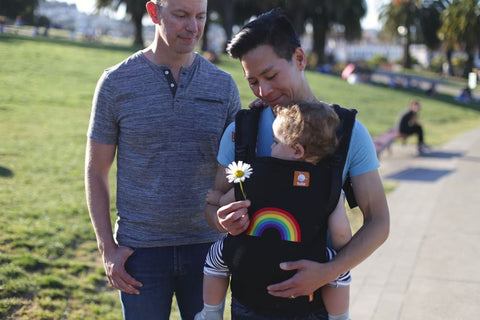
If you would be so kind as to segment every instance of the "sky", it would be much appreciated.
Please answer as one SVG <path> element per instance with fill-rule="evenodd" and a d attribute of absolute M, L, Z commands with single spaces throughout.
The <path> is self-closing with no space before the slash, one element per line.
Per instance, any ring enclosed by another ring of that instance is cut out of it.
<path fill-rule="evenodd" d="M 380 27 L 377 20 L 378 16 L 378 9 L 384 4 L 388 2 L 388 0 L 366 0 L 367 6 L 367 13 L 366 17 L 362 21 L 362 27 L 365 29 L 379 29 Z M 69 3 L 74 3 L 77 5 L 77 9 L 82 12 L 91 13 L 95 10 L 95 6 L 96 0 L 56 0 Z"/>

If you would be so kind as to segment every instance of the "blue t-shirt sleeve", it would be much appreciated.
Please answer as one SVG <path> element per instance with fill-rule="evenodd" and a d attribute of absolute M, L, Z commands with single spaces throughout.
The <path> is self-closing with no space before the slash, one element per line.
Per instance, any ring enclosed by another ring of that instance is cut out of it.
<path fill-rule="evenodd" d="M 271 156 L 271 147 L 273 143 L 273 132 L 272 125 L 275 119 L 275 115 L 273 113 L 272 108 L 268 107 L 262 111 L 260 116 L 259 123 L 259 131 L 257 143 L 257 149 L 256 151 L 258 156 L 262 157 Z"/>
<path fill-rule="evenodd" d="M 228 125 L 223 134 L 220 142 L 219 149 L 217 157 L 217 161 L 222 165 L 226 167 L 235 160 L 235 148 L 233 136 L 235 131 L 235 122 Z"/>
<path fill-rule="evenodd" d="M 270 107 L 267 107 L 262 110 L 259 121 L 259 129 L 256 150 L 258 156 L 262 157 L 271 155 L 271 146 L 273 142 L 273 135 L 272 124 L 275 118 L 274 114 Z M 233 139 L 235 132 L 235 124 L 233 121 L 226 129 L 221 139 L 217 159 L 220 164 L 226 167 L 235 160 L 235 144 Z"/>
<path fill-rule="evenodd" d="M 345 179 L 347 168 L 352 177 L 366 173 L 379 168 L 380 166 L 372 139 L 366 127 L 360 122 L 356 121 L 353 128 L 352 135 L 346 162 L 343 175 Z"/>

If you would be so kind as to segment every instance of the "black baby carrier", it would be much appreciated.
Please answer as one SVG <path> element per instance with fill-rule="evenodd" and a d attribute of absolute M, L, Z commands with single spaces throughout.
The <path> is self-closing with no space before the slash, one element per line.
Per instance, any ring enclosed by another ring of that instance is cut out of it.
<path fill-rule="evenodd" d="M 224 242 L 223 257 L 231 272 L 231 288 L 233 297 L 248 308 L 258 313 L 281 318 L 306 315 L 312 312 L 324 308 L 320 290 L 315 291 L 313 302 L 306 296 L 289 299 L 275 297 L 269 294 L 266 289 L 268 285 L 279 283 L 292 277 L 296 271 L 282 271 L 278 265 L 282 262 L 303 259 L 326 262 L 326 238 L 328 217 L 338 202 L 342 186 L 342 173 L 347 153 L 356 112 L 333 105 L 341 120 L 338 132 L 340 143 L 334 155 L 314 164 L 297 161 L 289 161 L 268 157 L 256 157 L 255 151 L 258 128 L 259 109 L 241 110 L 236 117 L 235 131 L 236 161 L 243 160 L 252 166 L 253 174 L 243 182 L 243 188 L 252 205 L 249 209 L 250 224 L 246 232 L 238 236 L 227 236 Z M 239 186 L 235 183 L 235 195 L 238 200 L 243 199 Z M 349 184 L 343 187 L 348 189 Z"/>

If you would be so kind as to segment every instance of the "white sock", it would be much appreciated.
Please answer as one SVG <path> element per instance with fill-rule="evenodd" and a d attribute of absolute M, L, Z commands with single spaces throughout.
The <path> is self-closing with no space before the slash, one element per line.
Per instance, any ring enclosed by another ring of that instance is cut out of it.
<path fill-rule="evenodd" d="M 212 305 L 204 303 L 204 307 L 200 312 L 195 315 L 194 320 L 222 320 L 223 318 L 223 312 L 224 304 L 223 302 L 217 305 Z"/>
<path fill-rule="evenodd" d="M 217 311 L 222 309 L 223 305 L 223 303 L 221 303 L 217 305 L 212 305 L 205 303 L 204 302 L 204 307 L 205 311 L 209 312 L 212 311 Z"/>
<path fill-rule="evenodd" d="M 328 320 L 350 320 L 349 315 L 349 311 L 346 312 L 342 314 L 336 315 L 334 315 L 328 314 Z"/>

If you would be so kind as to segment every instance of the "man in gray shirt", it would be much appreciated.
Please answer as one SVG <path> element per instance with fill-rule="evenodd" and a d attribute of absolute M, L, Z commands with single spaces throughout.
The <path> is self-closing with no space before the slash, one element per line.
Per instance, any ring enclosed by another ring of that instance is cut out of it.
<path fill-rule="evenodd" d="M 216 160 L 219 142 L 226 126 L 230 123 L 241 106 L 238 90 L 231 76 L 215 67 L 193 51 L 203 32 L 206 17 L 207 0 L 156 0 L 147 3 L 147 11 L 156 28 L 155 39 L 150 46 L 134 54 L 119 64 L 105 70 L 97 85 L 93 101 L 86 152 L 86 191 L 88 208 L 109 283 L 119 290 L 125 319 L 168 319 L 173 294 L 175 293 L 182 319 L 191 319 L 203 308 L 202 295 L 203 266 L 206 253 L 211 243 L 218 239 L 219 233 L 208 226 L 203 213 L 205 194 L 212 185 L 217 167 Z M 117 162 L 117 217 L 114 235 L 110 219 L 110 206 L 109 173 L 116 155 Z"/>

